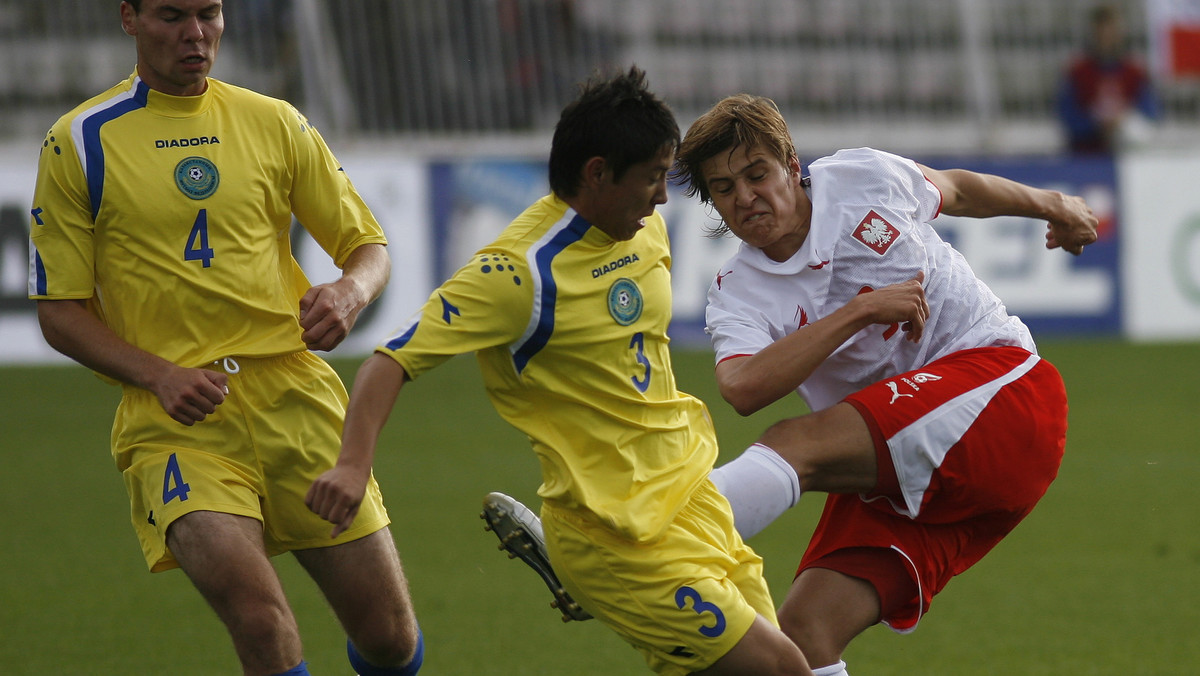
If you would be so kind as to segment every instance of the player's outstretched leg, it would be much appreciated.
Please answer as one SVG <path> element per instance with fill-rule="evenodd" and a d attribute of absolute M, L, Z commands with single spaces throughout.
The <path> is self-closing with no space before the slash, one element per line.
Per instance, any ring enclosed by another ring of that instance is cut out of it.
<path fill-rule="evenodd" d="M 503 493 L 494 492 L 485 496 L 481 517 L 486 523 L 485 529 L 495 532 L 500 541 L 499 549 L 508 552 L 510 558 L 519 558 L 536 571 L 547 585 L 555 599 L 550 606 L 562 612 L 563 622 L 588 620 L 593 617 L 577 603 L 562 586 L 552 568 L 546 550 L 544 536 L 540 520 L 534 513 L 517 500 Z"/>

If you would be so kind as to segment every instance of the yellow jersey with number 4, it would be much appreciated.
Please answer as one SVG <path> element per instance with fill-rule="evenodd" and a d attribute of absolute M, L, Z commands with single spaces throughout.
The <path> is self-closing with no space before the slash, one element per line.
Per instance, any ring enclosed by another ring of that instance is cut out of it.
<path fill-rule="evenodd" d="M 290 235 L 293 214 L 340 267 L 354 248 L 367 243 L 386 243 L 383 232 L 314 127 L 290 104 L 209 78 L 205 94 L 176 98 L 150 89 L 135 73 L 131 78 L 80 105 L 55 123 L 42 145 L 31 219 L 29 297 L 35 299 L 89 299 L 94 312 L 125 341 L 183 366 L 198 366 L 227 355 L 268 356 L 303 350 L 298 303 L 310 284 L 292 255 Z"/>

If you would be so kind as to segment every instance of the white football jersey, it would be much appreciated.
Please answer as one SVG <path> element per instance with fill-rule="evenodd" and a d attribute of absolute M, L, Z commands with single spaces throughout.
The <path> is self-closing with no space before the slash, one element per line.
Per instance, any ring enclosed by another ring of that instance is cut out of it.
<path fill-rule="evenodd" d="M 931 312 L 919 342 L 906 341 L 898 325 L 870 325 L 842 345 L 796 390 L 813 411 L 827 408 L 852 393 L 883 378 L 916 369 L 947 354 L 967 348 L 1008 345 L 1037 350 L 1028 329 L 1017 317 L 1009 315 L 1000 300 L 973 272 L 963 257 L 939 237 L 929 224 L 939 213 L 942 195 L 911 160 L 868 148 L 841 151 L 810 164 L 812 215 L 810 232 L 800 250 L 786 262 L 774 262 L 758 249 L 744 244 L 722 267 L 709 289 L 706 322 L 718 363 L 730 357 L 752 355 L 777 340 L 834 312 L 860 293 L 913 279 L 918 270 L 925 273 L 924 289 Z"/>

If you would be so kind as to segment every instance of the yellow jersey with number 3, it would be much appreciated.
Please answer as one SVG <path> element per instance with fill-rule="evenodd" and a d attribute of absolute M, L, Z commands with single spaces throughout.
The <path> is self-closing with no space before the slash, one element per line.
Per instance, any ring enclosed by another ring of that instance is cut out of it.
<path fill-rule="evenodd" d="M 630 241 L 615 241 L 591 225 L 555 196 L 547 196 L 528 208 L 494 241 L 434 291 L 419 313 L 377 349 L 399 362 L 413 379 L 456 354 L 475 352 L 488 394 L 500 415 L 528 436 L 541 463 L 543 482 L 538 495 L 559 508 L 587 510 L 624 535 L 642 543 L 658 538 L 709 472 L 717 454 L 715 434 L 704 403 L 676 389 L 666 332 L 671 315 L 670 260 L 666 226 L 656 212 Z"/>
<path fill-rule="evenodd" d="M 176 98 L 150 89 L 135 73 L 129 79 L 79 106 L 53 124 L 42 146 L 31 218 L 29 293 L 31 299 L 90 299 L 93 310 L 125 341 L 183 366 L 198 366 L 227 355 L 268 356 L 304 350 L 299 323 L 299 300 L 311 286 L 293 256 L 289 237 L 293 215 L 340 267 L 353 249 L 365 243 L 386 243 L 383 232 L 314 127 L 288 103 L 209 78 L 205 94 Z"/>

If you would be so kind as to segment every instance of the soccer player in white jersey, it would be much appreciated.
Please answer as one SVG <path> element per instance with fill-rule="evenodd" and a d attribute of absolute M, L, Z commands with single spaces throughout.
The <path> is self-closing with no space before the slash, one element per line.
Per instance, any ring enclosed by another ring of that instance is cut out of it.
<path fill-rule="evenodd" d="M 941 213 L 975 217 L 1010 215 L 1047 220 L 1046 246 L 1078 254 L 1096 238 L 1096 219 L 1082 199 L 964 170 L 934 170 L 897 156 L 866 148 L 845 150 L 811 163 L 806 179 L 782 116 L 770 99 L 740 94 L 723 100 L 693 123 L 681 145 L 675 172 L 691 194 L 716 208 L 725 229 L 743 240 L 739 251 L 722 266 L 710 288 L 706 321 L 716 354 L 716 375 L 722 396 L 742 415 L 750 414 L 796 390 L 814 413 L 773 424 L 752 449 L 713 472 L 713 481 L 732 504 L 740 533 L 747 539 L 810 491 L 829 492 L 825 509 L 778 616 L 784 630 L 803 651 L 817 674 L 845 674 L 842 652 L 854 637 L 880 621 L 903 633 L 911 630 L 949 579 L 974 564 L 1028 514 L 1056 476 L 1065 444 L 1067 405 L 1063 382 L 1052 365 L 1038 357 L 1029 331 L 973 273 L 961 255 L 940 239 L 929 223 Z"/>
<path fill-rule="evenodd" d="M 132 521 L 151 571 L 181 567 L 227 627 L 244 674 L 307 674 L 298 628 L 269 557 L 290 550 L 319 585 L 348 632 L 350 660 L 360 674 L 415 674 L 421 663 L 420 635 L 377 485 L 373 480 L 356 525 L 338 536 L 303 501 L 313 480 L 336 461 L 347 394 L 335 372 L 310 350 L 330 350 L 343 340 L 362 309 L 382 291 L 390 270 L 384 234 L 316 130 L 290 104 L 208 78 L 224 28 L 219 0 L 132 0 L 119 4 L 122 27 L 136 40 L 137 66 L 130 78 L 78 106 L 53 124 L 42 146 L 32 211 L 29 296 L 36 300 L 43 333 L 53 347 L 123 387 L 112 433 L 112 453 L 130 494 Z M 291 254 L 289 234 L 294 214 L 343 271 L 340 279 L 311 287 Z"/>
<path fill-rule="evenodd" d="M 707 479 L 717 452 L 714 430 L 703 402 L 676 390 L 666 333 L 671 313 L 670 258 L 665 224 L 655 208 L 667 200 L 666 183 L 680 135 L 671 111 L 646 86 L 644 72 L 632 67 L 626 74 L 590 81 L 563 111 L 553 136 L 549 162 L 550 194 L 533 204 L 432 294 L 423 309 L 385 341 L 360 369 L 352 390 L 338 466 L 313 485 L 310 505 L 339 528 L 352 524 L 370 471 L 378 435 L 403 388 L 454 355 L 475 352 L 492 404 L 505 419 L 528 436 L 541 464 L 545 539 L 557 575 L 576 602 L 641 652 L 652 669 L 661 674 L 810 674 L 802 653 L 779 629 L 759 557 L 738 538 L 729 508 Z"/>

